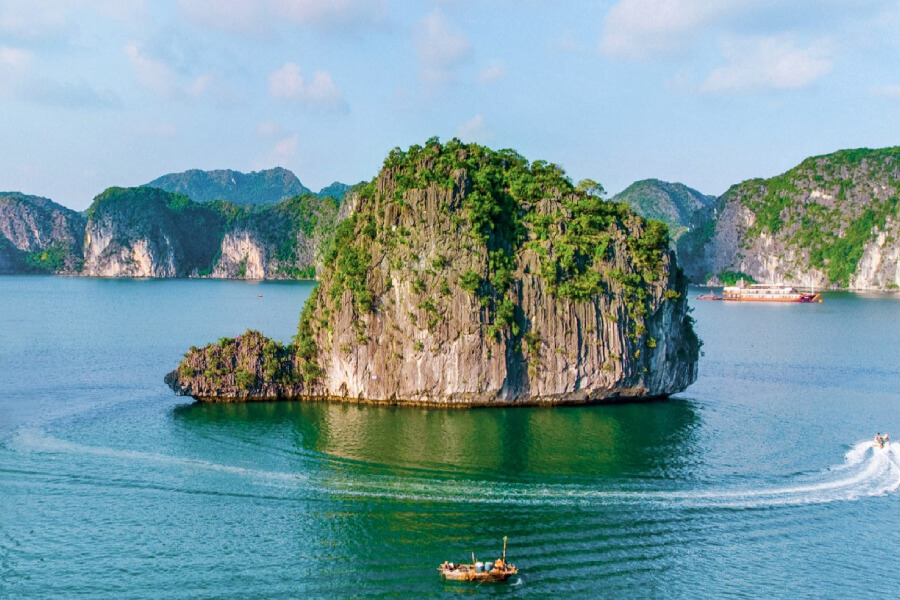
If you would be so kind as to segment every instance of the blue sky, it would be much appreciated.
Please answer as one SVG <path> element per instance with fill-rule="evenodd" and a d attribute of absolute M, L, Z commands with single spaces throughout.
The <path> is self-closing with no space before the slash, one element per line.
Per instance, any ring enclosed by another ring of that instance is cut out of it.
<path fill-rule="evenodd" d="M 638 179 L 653 177 L 680 182 L 716 196 L 743 179 L 777 175 L 809 156 L 851 147 L 900 145 L 900 4 L 895 0 L 624 0 L 601 2 L 537 0 L 176 0 L 151 2 L 116 0 L 0 1 L 0 190 L 43 195 L 80 211 L 105 187 L 139 185 L 166 173 L 192 168 L 254 170 L 283 165 L 315 191 L 337 179 L 349 183 L 374 177 L 391 147 L 421 143 L 432 135 L 515 149 L 531 160 L 544 159 L 562 165 L 573 179 L 595 178 L 614 194 Z"/>

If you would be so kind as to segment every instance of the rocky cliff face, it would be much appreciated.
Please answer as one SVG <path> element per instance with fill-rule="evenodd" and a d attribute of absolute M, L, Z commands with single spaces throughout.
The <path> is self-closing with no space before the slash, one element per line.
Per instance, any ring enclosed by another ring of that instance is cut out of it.
<path fill-rule="evenodd" d="M 0 241 L 0 272 L 39 272 L 70 273 L 77 271 L 81 264 L 83 256 L 82 248 L 85 219 L 82 215 L 44 198 L 16 193 L 0 193 Z"/>
<path fill-rule="evenodd" d="M 110 277 L 185 277 L 209 270 L 219 246 L 223 220 L 218 214 L 191 201 L 188 198 L 153 188 L 111 188 L 96 198 L 88 211 L 88 220 L 86 228 L 83 275 Z"/>
<path fill-rule="evenodd" d="M 83 275 L 111 277 L 189 277 L 204 276 L 252 279 L 282 279 L 313 278 L 321 244 L 333 231 L 338 209 L 336 200 L 312 195 L 290 198 L 272 206 L 244 207 L 221 201 L 198 204 L 185 196 L 147 187 L 126 189 L 112 188 L 97 197 L 89 210 L 86 231 Z"/>
<path fill-rule="evenodd" d="M 664 226 L 633 215 L 623 205 L 609 203 L 577 191 L 557 167 L 540 161 L 530 164 L 512 151 L 493 152 L 480 146 L 430 140 L 426 146 L 391 152 L 380 175 L 356 196 L 356 212 L 340 224 L 326 257 L 318 289 L 306 304 L 294 344 L 284 347 L 253 333 L 191 351 L 167 380 L 177 392 L 208 400 L 288 398 L 333 398 L 379 402 L 455 405 L 502 405 L 528 403 L 577 403 L 609 399 L 670 395 L 694 382 L 699 345 L 685 302 L 686 281 L 678 276 Z"/>
<path fill-rule="evenodd" d="M 808 159 L 783 175 L 766 180 L 751 180 L 735 186 L 718 199 L 710 221 L 699 226 L 678 241 L 679 260 L 691 280 L 702 282 L 723 272 L 737 272 L 761 281 L 788 281 L 800 286 L 861 289 L 896 289 L 899 285 L 896 258 L 900 252 L 900 238 L 896 237 L 900 191 L 900 147 L 881 150 L 850 150 Z"/>
<path fill-rule="evenodd" d="M 259 279 L 279 279 L 314 278 L 322 244 L 332 235 L 336 222 L 339 217 L 337 201 L 331 197 L 319 197 L 309 194 L 283 201 L 273 206 L 246 208 L 231 207 L 230 221 L 223 236 L 218 256 L 212 273 L 212 277 Z M 213 203 L 212 208 L 222 208 Z"/>

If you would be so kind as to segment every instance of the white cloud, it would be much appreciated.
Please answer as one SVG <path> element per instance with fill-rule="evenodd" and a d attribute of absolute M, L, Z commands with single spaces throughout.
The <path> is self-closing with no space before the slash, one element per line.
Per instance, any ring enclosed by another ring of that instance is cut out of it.
<path fill-rule="evenodd" d="M 463 35 L 452 28 L 438 8 L 416 24 L 414 32 L 414 40 L 418 57 L 422 66 L 422 77 L 428 82 L 440 82 L 452 79 L 456 69 L 469 52 L 470 46 L 468 39 Z"/>
<path fill-rule="evenodd" d="M 566 30 L 561 37 L 554 42 L 555 47 L 560 50 L 567 52 L 578 53 L 583 52 L 585 49 L 584 45 L 579 42 L 572 30 Z"/>
<path fill-rule="evenodd" d="M 631 58 L 642 58 L 679 49 L 699 30 L 710 23 L 732 14 L 746 6 L 749 0 L 621 0 L 607 12 L 604 29 L 599 48 L 602 54 Z"/>
<path fill-rule="evenodd" d="M 82 12 L 89 11 L 100 16 L 122 21 L 143 19 L 147 3 L 143 0 L 133 0 L 126 2 L 119 0 L 42 0 L 38 2 L 8 1 L 0 3 L 0 30 L 15 38 L 29 40 L 45 39 L 58 36 L 65 36 L 74 30 L 73 22 Z"/>
<path fill-rule="evenodd" d="M 125 52 L 135 69 L 139 82 L 161 98 L 168 99 L 174 96 L 177 88 L 176 75 L 170 67 L 161 61 L 152 58 L 146 55 L 137 43 L 133 42 L 125 45 Z"/>
<path fill-rule="evenodd" d="M 889 85 L 877 86 L 870 88 L 870 92 L 873 96 L 892 99 L 900 99 L 900 84 L 896 85 Z"/>
<path fill-rule="evenodd" d="M 714 69 L 700 85 L 700 92 L 715 94 L 751 93 L 769 90 L 786 90 L 806 87 L 832 70 L 833 66 L 826 44 L 820 42 L 804 48 L 798 47 L 794 41 L 782 36 L 732 39 L 724 43 L 723 54 L 729 64 Z"/>
<path fill-rule="evenodd" d="M 174 138 L 178 133 L 177 129 L 173 124 L 162 122 L 164 123 L 159 123 L 147 124 L 139 126 L 135 129 L 135 133 L 141 136 L 146 136 L 158 138 Z"/>
<path fill-rule="evenodd" d="M 30 69 L 33 56 L 31 52 L 20 48 L 0 47 L 0 96 L 11 97 L 33 103 L 66 108 L 109 108 L 119 105 L 119 99 L 112 92 L 95 90 L 91 85 L 82 80 L 68 81 L 42 76 L 37 69 Z"/>
<path fill-rule="evenodd" d="M 386 9 L 384 0 L 258 0 L 254 1 L 242 0 L 178 0 L 178 11 L 191 22 L 242 34 L 259 34 L 278 24 L 287 22 L 296 25 L 328 28 L 332 27 L 365 26 L 382 22 Z"/>
<path fill-rule="evenodd" d="M 266 137 L 272 137 L 280 135 L 282 132 L 282 128 L 279 123 L 273 120 L 266 120 L 257 124 L 256 129 L 257 136 Z"/>
<path fill-rule="evenodd" d="M 298 24 L 307 25 L 340 26 L 348 25 L 377 23 L 383 20 L 386 9 L 384 0 L 273 0 L 273 11 L 278 15 L 288 19 Z"/>
<path fill-rule="evenodd" d="M 457 129 L 456 136 L 464 141 L 483 141 L 492 138 L 494 134 L 486 126 L 483 115 L 478 114 L 464 123 Z"/>
<path fill-rule="evenodd" d="M 273 149 L 273 156 L 277 164 L 284 165 L 297 154 L 298 142 L 298 134 L 293 135 L 277 141 Z"/>
<path fill-rule="evenodd" d="M 0 47 L 0 67 L 4 67 L 11 70 L 20 71 L 25 69 L 31 61 L 32 55 L 29 51 L 20 48 L 6 47 Z"/>
<path fill-rule="evenodd" d="M 269 76 L 269 87 L 271 95 L 276 99 L 301 102 L 308 108 L 315 108 L 333 110 L 339 110 L 345 107 L 341 89 L 334 82 L 330 74 L 326 71 L 316 71 L 311 81 L 307 81 L 300 72 L 299 66 L 294 63 L 288 62 Z"/>
<path fill-rule="evenodd" d="M 178 5 L 179 12 L 189 20 L 198 24 L 240 33 L 256 33 L 265 27 L 265 12 L 257 3 L 244 0 L 179 0 Z"/>
<path fill-rule="evenodd" d="M 208 94 L 215 84 L 217 78 L 214 73 L 205 73 L 194 79 L 187 87 L 187 93 L 192 97 L 199 97 Z"/>
<path fill-rule="evenodd" d="M 480 83 L 492 83 L 504 77 L 506 73 L 506 68 L 502 63 L 496 62 L 485 67 L 480 71 L 478 79 Z"/>

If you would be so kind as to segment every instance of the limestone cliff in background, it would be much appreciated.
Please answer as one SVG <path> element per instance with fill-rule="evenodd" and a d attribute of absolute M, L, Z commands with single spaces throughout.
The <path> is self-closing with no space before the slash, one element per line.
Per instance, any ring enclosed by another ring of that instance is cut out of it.
<path fill-rule="evenodd" d="M 83 258 L 82 249 L 85 218 L 78 213 L 44 198 L 12 192 L 0 192 L 0 273 L 33 272 L 67 273 L 76 272 L 80 267 Z"/>
<path fill-rule="evenodd" d="M 699 346 L 686 305 L 686 282 L 676 268 L 664 224 L 636 216 L 625 207 L 577 191 L 557 166 L 541 161 L 530 163 L 510 150 L 497 152 L 475 145 L 430 141 L 423 147 L 392 151 L 379 175 L 356 195 L 356 211 L 340 224 L 325 258 L 318 288 L 305 305 L 294 344 L 284 346 L 253 332 L 190 352 L 167 381 L 179 393 L 210 401 L 288 398 L 331 398 L 380 402 L 471 406 L 531 403 L 569 403 L 668 395 L 682 390 L 695 380 Z"/>
<path fill-rule="evenodd" d="M 170 193 L 156 188 L 110 188 L 96 198 L 87 212 L 88 219 L 85 234 L 83 275 L 110 277 L 187 277 L 209 269 L 217 252 L 224 220 L 222 216 L 182 195 Z"/>
<path fill-rule="evenodd" d="M 228 220 L 211 276 L 224 278 L 279 279 L 314 278 L 321 247 L 331 236 L 338 217 L 338 202 L 332 197 L 320 197 L 310 194 L 287 199 L 273 206 L 259 207 L 238 207 L 215 203 L 209 205 L 227 216 Z"/>
<path fill-rule="evenodd" d="M 192 277 L 203 276 L 252 279 L 281 279 L 314 278 L 320 247 L 333 230 L 338 208 L 336 200 L 309 195 L 289 199 L 270 206 L 238 206 L 228 202 L 216 201 L 199 204 L 182 195 L 170 193 L 156 188 L 112 188 L 97 197 L 89 210 L 85 236 L 83 275 L 111 277 Z"/>
<path fill-rule="evenodd" d="M 777 177 L 747 181 L 733 187 L 718 199 L 711 220 L 681 238 L 678 245 L 679 259 L 689 277 L 696 282 L 728 271 L 746 274 L 760 281 L 787 281 L 799 286 L 862 289 L 897 289 L 900 285 L 900 238 L 898 230 L 898 199 L 900 195 L 900 148 L 847 150 L 807 159 L 795 168 Z"/>

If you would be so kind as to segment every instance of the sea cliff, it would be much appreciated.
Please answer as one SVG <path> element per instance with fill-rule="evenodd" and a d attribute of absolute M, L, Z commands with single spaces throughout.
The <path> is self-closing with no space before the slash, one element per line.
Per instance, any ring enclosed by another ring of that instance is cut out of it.
<path fill-rule="evenodd" d="M 719 280 L 721 272 L 743 274 L 760 281 L 788 281 L 800 286 L 813 286 L 817 288 L 900 290 L 900 218 L 897 207 L 900 196 L 900 148 L 846 150 L 807 159 L 790 171 L 769 179 L 753 179 L 734 186 L 719 198 L 707 221 L 692 229 L 678 241 L 679 262 L 693 281 Z"/>
<path fill-rule="evenodd" d="M 529 162 L 514 152 L 431 139 L 422 147 L 391 151 L 380 174 L 354 197 L 355 211 L 339 225 L 324 257 L 319 286 L 305 305 L 294 341 L 285 346 L 253 332 L 191 350 L 166 380 L 176 392 L 210 402 L 294 398 L 453 406 L 585 403 L 611 399 L 665 396 L 683 390 L 695 380 L 699 345 L 686 304 L 686 281 L 676 266 L 664 224 L 634 215 L 625 204 L 607 202 L 574 186 L 558 166 L 541 161 Z"/>
<path fill-rule="evenodd" d="M 0 273 L 40 272 L 65 273 L 76 271 L 80 268 L 83 260 L 83 235 L 85 220 L 82 215 L 45 198 L 13 192 L 0 192 Z"/>

